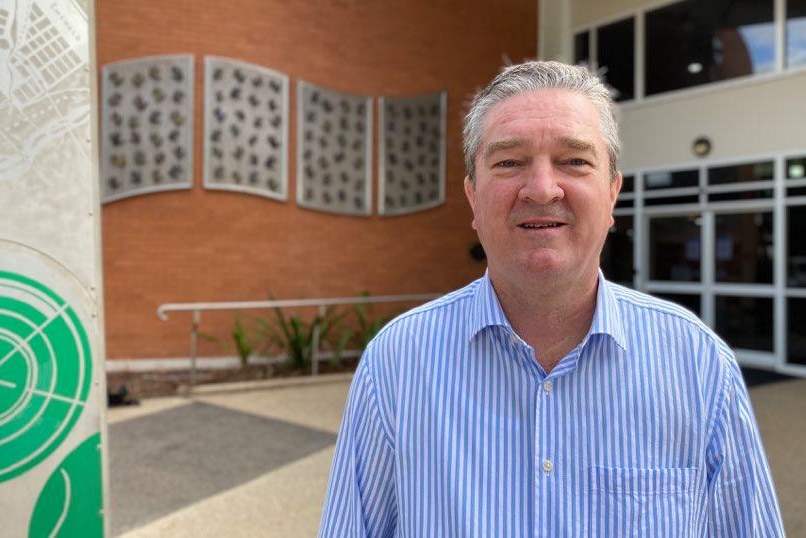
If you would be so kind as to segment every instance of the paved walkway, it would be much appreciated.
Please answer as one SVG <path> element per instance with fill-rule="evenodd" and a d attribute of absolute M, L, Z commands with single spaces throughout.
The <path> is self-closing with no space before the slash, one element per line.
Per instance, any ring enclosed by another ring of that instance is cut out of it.
<path fill-rule="evenodd" d="M 190 398 L 145 399 L 139 407 L 109 409 L 109 426 L 113 535 L 129 538 L 173 537 L 308 537 L 316 534 L 335 439 L 349 385 L 349 377 L 320 378 L 316 384 L 198 395 Z M 750 390 L 778 489 L 788 536 L 806 538 L 806 379 L 760 385 Z"/>

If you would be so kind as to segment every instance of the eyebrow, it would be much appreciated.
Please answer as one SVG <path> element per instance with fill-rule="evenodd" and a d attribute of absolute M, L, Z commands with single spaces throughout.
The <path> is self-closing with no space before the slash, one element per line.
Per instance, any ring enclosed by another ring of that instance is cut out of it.
<path fill-rule="evenodd" d="M 519 138 L 508 138 L 491 142 L 485 149 L 483 153 L 483 160 L 487 160 L 490 156 L 499 151 L 506 150 L 522 146 L 527 144 L 527 140 L 523 138 Z"/>
<path fill-rule="evenodd" d="M 596 156 L 597 156 L 596 148 L 594 144 L 585 140 L 575 138 L 571 137 L 561 137 L 559 140 L 560 144 L 574 150 L 589 152 Z"/>
<path fill-rule="evenodd" d="M 527 145 L 528 141 L 524 138 L 518 137 L 514 137 L 495 141 L 490 143 L 485 149 L 483 153 L 483 160 L 487 160 L 492 155 L 499 151 L 511 149 Z M 598 155 L 595 145 L 588 141 L 582 139 L 571 137 L 560 137 L 558 140 L 559 144 L 573 150 L 589 152 L 596 158 Z"/>

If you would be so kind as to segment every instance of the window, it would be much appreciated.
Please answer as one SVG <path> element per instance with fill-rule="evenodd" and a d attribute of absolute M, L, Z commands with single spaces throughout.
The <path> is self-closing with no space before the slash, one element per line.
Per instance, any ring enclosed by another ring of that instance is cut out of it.
<path fill-rule="evenodd" d="M 597 69 L 602 79 L 613 91 L 613 95 L 616 102 L 635 98 L 634 85 L 634 19 L 633 17 L 601 27 L 597 31 Z"/>
<path fill-rule="evenodd" d="M 785 172 L 788 184 L 787 195 L 791 197 L 798 196 L 806 196 L 806 156 L 787 159 L 785 163 Z"/>
<path fill-rule="evenodd" d="M 634 193 L 634 175 L 624 175 L 622 180 L 622 184 L 621 193 Z"/>
<path fill-rule="evenodd" d="M 639 96 L 635 90 L 635 53 L 636 21 L 635 17 L 577 32 L 574 36 L 574 63 L 597 68 L 601 78 L 613 90 L 617 101 L 629 100 L 736 78 L 774 72 L 776 68 L 776 42 L 783 37 L 785 50 L 782 62 L 787 67 L 806 67 L 806 0 L 782 0 L 783 8 L 779 21 L 775 20 L 774 7 L 776 0 L 685 0 L 643 12 L 644 28 L 643 46 L 644 60 L 644 92 Z"/>
<path fill-rule="evenodd" d="M 806 66 L 806 0 L 787 0 L 786 47 L 786 63 L 788 67 Z"/>
<path fill-rule="evenodd" d="M 760 284 L 773 284 L 773 216 L 772 212 L 757 213 L 719 214 L 715 216 L 715 274 L 717 282 Z"/>
<path fill-rule="evenodd" d="M 695 169 L 672 172 L 664 171 L 649 172 L 644 175 L 644 187 L 646 190 L 675 188 L 688 187 L 696 187 L 699 183 L 699 171 Z"/>
<path fill-rule="evenodd" d="M 775 27 L 773 19 L 773 0 L 714 0 L 707 2 L 688 0 L 647 12 L 645 16 L 645 30 L 646 96 L 748 75 L 773 71 L 775 63 Z"/>
<path fill-rule="evenodd" d="M 650 280 L 658 280 L 688 282 L 698 282 L 700 278 L 701 254 L 700 225 L 700 219 L 698 215 L 689 215 L 670 217 L 655 217 L 650 220 Z"/>
<path fill-rule="evenodd" d="M 754 181 L 772 180 L 774 172 L 774 165 L 773 161 L 766 161 L 762 162 L 742 164 L 736 165 L 708 168 L 708 184 L 713 185 Z"/>
<path fill-rule="evenodd" d="M 731 347 L 762 351 L 773 351 L 773 300 L 768 298 L 725 296 L 715 296 L 715 310 L 716 332 L 722 336 Z"/>
<path fill-rule="evenodd" d="M 774 193 L 772 183 L 775 168 L 773 161 L 759 162 L 709 168 L 707 172 L 708 185 L 726 185 L 730 187 L 715 193 L 709 193 L 708 201 L 728 201 L 772 198 Z M 764 181 L 769 182 L 769 187 L 760 189 L 744 188 L 743 183 L 753 182 Z"/>
<path fill-rule="evenodd" d="M 683 307 L 692 312 L 697 316 L 701 316 L 701 299 L 699 295 L 689 294 L 680 294 L 656 293 L 654 295 L 658 297 L 675 303 Z"/>
<path fill-rule="evenodd" d="M 806 241 L 803 240 L 803 232 L 806 228 L 806 206 L 795 206 L 788 209 L 787 227 L 788 233 L 787 264 L 788 271 L 787 284 L 790 287 L 806 287 Z"/>
<path fill-rule="evenodd" d="M 787 315 L 788 319 L 787 338 L 788 358 L 789 362 L 806 365 L 806 298 L 791 298 L 787 300 Z"/>
<path fill-rule="evenodd" d="M 785 170 L 787 179 L 796 180 L 803 180 L 806 176 L 806 157 L 797 157 L 797 158 L 786 159 Z"/>
<path fill-rule="evenodd" d="M 602 269 L 607 277 L 629 285 L 628 269 L 633 271 L 632 281 L 638 289 L 679 304 L 698 315 L 734 348 L 740 361 L 751 361 L 755 366 L 771 367 L 784 364 L 806 373 L 806 152 L 796 151 L 750 159 L 714 163 L 706 160 L 695 167 L 633 171 L 635 191 L 622 194 L 625 200 L 634 200 L 634 206 L 615 210 L 615 223 L 602 254 Z M 695 202 L 681 206 L 686 200 Z"/>
<path fill-rule="evenodd" d="M 608 279 L 617 282 L 632 285 L 634 271 L 633 260 L 634 238 L 634 219 L 632 215 L 614 216 L 614 225 L 610 230 L 601 257 L 601 264 L 602 270 Z"/>
<path fill-rule="evenodd" d="M 635 201 L 634 186 L 634 175 L 623 175 L 621 188 L 618 199 L 615 206 L 616 209 L 633 209 Z"/>
<path fill-rule="evenodd" d="M 575 34 L 575 52 L 574 61 L 575 65 L 581 65 L 590 66 L 590 56 L 589 52 L 590 42 L 590 33 L 587 31 Z"/>
<path fill-rule="evenodd" d="M 699 202 L 698 188 L 699 182 L 699 169 L 676 171 L 656 171 L 645 173 L 643 177 L 645 190 L 647 194 L 645 201 L 646 206 L 689 204 L 695 204 Z"/>

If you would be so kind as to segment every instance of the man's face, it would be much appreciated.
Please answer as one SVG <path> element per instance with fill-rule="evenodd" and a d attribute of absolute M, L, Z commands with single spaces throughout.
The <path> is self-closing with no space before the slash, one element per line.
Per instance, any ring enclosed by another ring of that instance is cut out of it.
<path fill-rule="evenodd" d="M 609 228 L 613 223 L 612 212 L 621 184 L 621 175 L 611 182 L 607 149 L 600 130 L 600 122 L 595 108 L 585 97 L 567 90 L 550 89 L 516 95 L 498 103 L 488 111 L 485 119 L 483 140 L 476 156 L 476 181 L 465 180 L 465 191 L 473 211 L 473 225 L 487 254 L 489 271 L 493 281 L 523 282 L 536 278 L 554 282 L 573 283 L 596 277 L 600 253 Z"/>

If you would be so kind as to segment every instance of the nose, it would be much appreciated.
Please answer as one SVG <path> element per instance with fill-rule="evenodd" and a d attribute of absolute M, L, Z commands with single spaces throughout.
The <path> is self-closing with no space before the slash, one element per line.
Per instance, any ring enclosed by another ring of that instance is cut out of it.
<path fill-rule="evenodd" d="M 541 205 L 548 205 L 564 197 L 564 192 L 558 180 L 557 172 L 549 162 L 534 162 L 528 171 L 524 176 L 524 181 L 519 191 L 518 196 L 519 200 L 524 201 L 529 201 Z"/>

